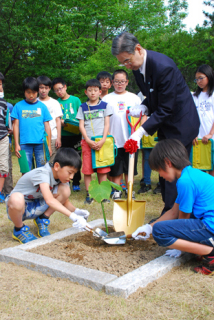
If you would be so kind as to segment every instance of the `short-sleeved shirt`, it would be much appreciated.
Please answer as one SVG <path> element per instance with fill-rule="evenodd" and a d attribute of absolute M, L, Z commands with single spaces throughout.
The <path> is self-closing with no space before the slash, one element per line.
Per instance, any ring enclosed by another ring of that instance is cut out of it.
<path fill-rule="evenodd" d="M 210 231 L 214 232 L 214 177 L 206 173 L 194 168 L 187 166 L 182 170 L 181 175 L 177 182 L 177 189 L 178 195 L 176 199 L 175 203 L 179 204 L 179 209 L 183 212 L 188 214 L 193 213 L 196 218 L 201 219 Z"/>
<path fill-rule="evenodd" d="M 88 138 L 90 138 L 93 136 L 97 136 L 101 135 L 102 136 L 104 131 L 104 127 L 105 117 L 107 116 L 111 116 L 112 114 L 112 110 L 110 106 L 107 103 L 100 100 L 98 104 L 94 106 L 90 106 L 87 102 L 82 104 L 79 109 L 76 118 L 80 120 L 84 120 L 84 125 Z"/>
<path fill-rule="evenodd" d="M 119 148 L 123 148 L 124 144 L 128 140 L 129 136 L 128 124 L 126 118 L 126 111 L 129 107 L 133 107 L 141 104 L 141 99 L 136 95 L 130 92 L 127 91 L 123 94 L 117 94 L 113 92 L 105 96 L 102 101 L 106 102 L 111 106 L 113 114 L 111 118 L 110 119 L 110 127 L 109 132 L 114 136 L 116 145 Z"/>
<path fill-rule="evenodd" d="M 43 103 L 47 106 L 48 110 L 49 111 L 52 118 L 53 119 L 49 122 L 51 130 L 51 138 L 52 140 L 57 139 L 57 133 L 56 118 L 64 116 L 63 115 L 62 110 L 60 104 L 57 100 L 50 97 L 50 99 L 46 101 L 42 101 L 42 103 Z M 39 98 L 38 100 L 40 101 Z"/>
<path fill-rule="evenodd" d="M 22 100 L 15 105 L 11 114 L 11 117 L 19 120 L 20 145 L 21 144 L 38 144 L 43 143 L 43 137 L 45 129 L 44 122 L 52 120 L 52 118 L 46 106 L 41 102 L 37 100 L 35 103 L 29 103 L 24 100 Z"/>
<path fill-rule="evenodd" d="M 63 120 L 70 119 L 75 119 L 80 105 L 81 105 L 81 102 L 79 98 L 74 96 L 70 95 L 68 99 L 64 100 L 63 100 L 60 98 L 58 98 L 58 102 L 59 102 L 62 109 L 63 114 L 62 118 Z M 74 133 L 64 130 L 62 126 L 61 133 L 61 135 L 64 136 L 71 136 L 75 135 Z"/>
<path fill-rule="evenodd" d="M 55 181 L 53 174 L 52 169 L 49 164 L 50 163 L 46 163 L 45 166 L 34 169 L 28 172 L 21 177 L 18 181 L 15 187 L 12 191 L 9 196 L 11 196 L 12 193 L 17 192 L 23 194 L 26 201 L 31 200 L 38 199 L 42 199 L 43 197 L 42 193 L 41 193 L 39 185 L 42 183 L 48 183 L 49 185 L 50 190 L 53 191 L 54 186 L 59 185 L 57 184 L 62 183 L 59 180 Z"/>

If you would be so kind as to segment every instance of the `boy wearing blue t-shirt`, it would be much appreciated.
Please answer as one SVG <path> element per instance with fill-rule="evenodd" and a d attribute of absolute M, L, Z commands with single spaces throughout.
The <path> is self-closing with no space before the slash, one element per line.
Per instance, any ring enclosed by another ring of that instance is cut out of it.
<path fill-rule="evenodd" d="M 23 82 L 23 87 L 25 99 L 17 103 L 14 107 L 12 112 L 11 117 L 15 119 L 13 123 L 14 136 L 15 144 L 15 151 L 17 158 L 21 157 L 20 156 L 19 150 L 25 150 L 29 167 L 31 170 L 32 164 L 33 152 L 35 157 L 37 167 L 42 167 L 45 163 L 43 147 L 43 142 L 44 130 L 48 135 L 49 148 L 51 146 L 50 142 L 51 132 L 49 122 L 52 118 L 46 106 L 41 102 L 37 100 L 37 96 L 39 91 L 39 83 L 35 78 L 31 77 L 27 77 Z"/>
<path fill-rule="evenodd" d="M 214 177 L 211 176 L 197 169 L 191 168 L 186 149 L 180 141 L 173 139 L 166 139 L 158 143 L 151 152 L 149 159 L 149 164 L 152 170 L 158 171 L 159 175 L 169 182 L 171 182 L 177 179 L 177 196 L 174 206 L 154 222 L 138 228 L 133 234 L 133 238 L 145 240 L 148 239 L 151 233 L 156 241 L 161 246 L 168 247 L 172 249 L 167 251 L 166 254 L 172 257 L 178 257 L 184 251 L 203 256 L 204 265 L 194 268 L 194 271 L 204 274 L 214 274 L 214 195 L 213 191 L 214 187 Z M 138 234 L 143 232 L 147 234 L 144 237 Z"/>

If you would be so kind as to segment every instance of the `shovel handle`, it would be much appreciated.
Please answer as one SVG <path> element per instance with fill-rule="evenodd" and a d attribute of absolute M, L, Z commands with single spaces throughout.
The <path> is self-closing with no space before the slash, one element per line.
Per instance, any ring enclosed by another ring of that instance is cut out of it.
<path fill-rule="evenodd" d="M 129 234 L 127 235 L 126 236 L 127 239 L 132 239 L 132 234 Z M 146 233 L 144 232 L 142 232 L 137 235 L 146 236 Z"/>
<path fill-rule="evenodd" d="M 129 110 L 126 110 L 126 117 L 127 121 L 130 126 L 131 130 L 131 134 L 134 133 L 137 126 L 141 120 L 142 114 L 142 110 L 141 112 L 138 120 L 134 126 L 133 126 L 129 120 L 128 116 L 129 112 Z"/>

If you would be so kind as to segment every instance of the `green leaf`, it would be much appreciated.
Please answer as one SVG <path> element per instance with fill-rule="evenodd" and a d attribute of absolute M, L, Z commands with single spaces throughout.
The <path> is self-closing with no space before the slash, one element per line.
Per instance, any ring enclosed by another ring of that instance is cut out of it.
<path fill-rule="evenodd" d="M 90 182 L 89 189 L 89 193 L 91 197 L 95 199 L 98 203 L 102 203 L 100 202 L 105 199 L 109 199 L 110 198 L 111 190 L 111 186 L 109 181 L 103 181 L 99 184 L 97 180 L 94 180 Z"/>
<path fill-rule="evenodd" d="M 111 187 L 112 187 L 117 190 L 123 191 L 122 187 L 119 185 L 113 182 L 108 180 L 109 184 L 110 182 Z"/>

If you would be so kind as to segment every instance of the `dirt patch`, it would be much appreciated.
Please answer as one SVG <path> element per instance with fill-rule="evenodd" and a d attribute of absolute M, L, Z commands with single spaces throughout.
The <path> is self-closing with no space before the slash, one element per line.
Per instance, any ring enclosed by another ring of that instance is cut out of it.
<path fill-rule="evenodd" d="M 29 251 L 31 252 L 74 264 L 81 265 L 85 267 L 113 274 L 117 276 L 121 276 L 136 269 L 154 259 L 164 254 L 166 250 L 165 248 L 159 247 L 152 237 L 146 241 L 127 240 L 126 245 L 115 246 L 106 244 L 104 241 L 95 239 L 89 232 L 82 232 L 50 243 L 31 250 Z M 109 232 L 113 232 L 114 230 L 109 229 Z"/>

